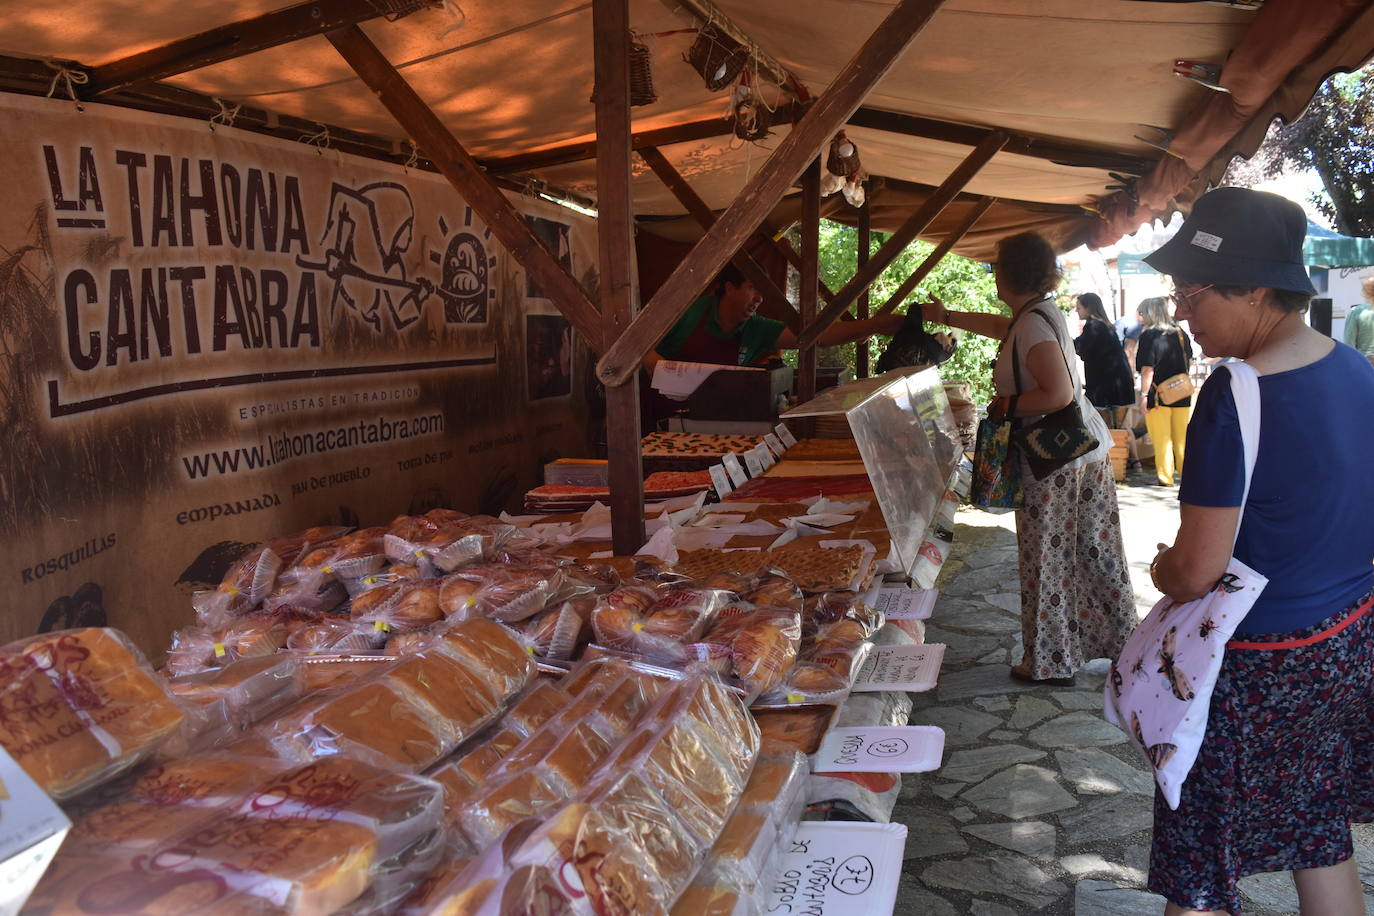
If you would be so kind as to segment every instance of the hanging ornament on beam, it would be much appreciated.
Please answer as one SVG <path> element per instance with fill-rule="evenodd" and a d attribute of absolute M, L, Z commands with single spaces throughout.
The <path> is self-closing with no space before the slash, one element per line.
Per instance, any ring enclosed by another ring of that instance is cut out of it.
<path fill-rule="evenodd" d="M 717 92 L 734 83 L 743 71 L 749 59 L 749 51 L 735 39 L 708 22 L 698 30 L 698 36 L 683 59 L 704 79 L 707 90 Z"/>
<path fill-rule="evenodd" d="M 746 70 L 740 82 L 735 88 L 733 94 L 732 114 L 734 121 L 734 133 L 741 139 L 748 141 L 757 141 L 770 135 L 771 113 L 763 104 L 752 86 L 751 71 Z"/>
<path fill-rule="evenodd" d="M 865 197 L 862 182 L 862 166 L 856 146 L 846 135 L 844 131 L 839 131 L 830 143 L 821 182 L 821 196 L 828 196 L 837 192 L 843 192 L 845 198 L 852 206 L 862 207 Z"/>

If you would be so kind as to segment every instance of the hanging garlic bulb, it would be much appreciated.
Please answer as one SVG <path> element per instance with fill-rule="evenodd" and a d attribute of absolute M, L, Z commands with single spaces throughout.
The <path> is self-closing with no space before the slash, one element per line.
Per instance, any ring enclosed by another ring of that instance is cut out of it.
<path fill-rule="evenodd" d="M 845 184 L 845 180 L 842 176 L 836 175 L 827 171 L 823 171 L 820 184 L 820 193 L 822 197 L 826 197 L 842 190 Z"/>
<path fill-rule="evenodd" d="M 843 190 L 843 194 L 847 202 L 852 206 L 856 208 L 861 208 L 865 201 L 865 192 L 861 180 L 856 175 L 844 183 Z"/>

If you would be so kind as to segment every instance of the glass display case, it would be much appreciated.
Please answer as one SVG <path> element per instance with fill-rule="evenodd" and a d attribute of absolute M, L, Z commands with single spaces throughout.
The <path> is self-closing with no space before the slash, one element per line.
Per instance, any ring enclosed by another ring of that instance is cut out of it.
<path fill-rule="evenodd" d="M 827 390 L 814 400 L 785 413 L 784 419 L 845 415 L 881 508 L 898 562 L 909 576 L 917 564 L 918 552 L 925 539 L 961 453 L 956 423 L 937 370 L 931 368 L 922 370 L 902 369 Z"/>

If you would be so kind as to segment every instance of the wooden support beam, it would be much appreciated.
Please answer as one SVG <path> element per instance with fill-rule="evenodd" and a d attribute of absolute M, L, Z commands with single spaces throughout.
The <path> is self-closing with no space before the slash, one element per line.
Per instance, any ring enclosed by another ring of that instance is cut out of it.
<path fill-rule="evenodd" d="M 1009 133 L 1005 151 L 1070 166 L 1115 171 L 1138 175 L 1145 174 L 1155 163 L 1150 159 L 1105 149 L 1082 146 Z M 862 107 L 847 122 L 852 126 L 976 147 L 993 129 Z"/>
<path fill-rule="evenodd" d="M 856 272 L 861 271 L 870 259 L 871 249 L 871 216 L 870 201 L 866 199 L 858 215 L 856 254 Z M 855 364 L 857 378 L 866 378 L 869 373 L 868 338 L 856 342 Z M 863 320 L 869 316 L 869 288 L 865 287 L 858 297 L 856 310 L 858 319 Z"/>
<path fill-rule="evenodd" d="M 680 174 L 657 149 L 641 149 L 638 154 L 675 197 L 704 230 L 709 231 L 716 221 L 716 216 L 707 204 L 701 199 Z M 744 249 L 739 249 L 733 256 L 731 260 L 764 298 L 789 319 L 788 324 L 795 333 L 805 325 L 803 319 L 765 269 Z"/>
<path fill-rule="evenodd" d="M 479 160 L 488 172 L 503 173 L 527 171 L 596 158 L 596 140 L 565 144 L 522 154 Z M 634 151 L 731 135 L 734 128 L 731 120 L 724 118 L 711 118 L 632 134 L 631 142 Z M 793 104 L 780 107 L 772 113 L 772 123 L 790 123 L 794 116 L 801 116 L 801 106 Z"/>
<path fill-rule="evenodd" d="M 810 324 L 816 316 L 819 279 L 820 162 L 820 160 L 816 160 L 802 175 L 802 207 L 800 224 L 802 264 L 799 276 L 799 305 L 804 325 Z M 794 388 L 801 402 L 808 402 L 816 396 L 817 384 L 817 354 L 814 342 L 801 348 L 798 357 L 798 370 Z"/>
<path fill-rule="evenodd" d="M 1002 149 L 1008 139 L 1006 134 L 994 130 L 960 164 L 950 175 L 896 231 L 865 266 L 838 292 L 824 311 L 799 337 L 799 345 L 804 346 L 818 337 L 891 263 L 944 209 L 995 154 Z"/>
<path fill-rule="evenodd" d="M 630 323 L 638 297 L 636 283 L 629 98 L 629 0 L 593 0 L 594 67 L 597 145 L 598 239 L 603 325 L 602 346 L 609 346 Z M 644 544 L 644 503 L 638 384 L 629 384 L 606 389 L 608 466 L 613 549 L 617 555 L 631 556 Z"/>
<path fill-rule="evenodd" d="M 839 73 L 825 92 L 742 189 L 738 197 L 674 271 L 598 364 L 597 375 L 607 386 L 629 382 L 646 353 L 657 344 L 679 318 L 707 278 L 714 276 L 750 235 L 833 134 L 888 71 L 940 8 L 944 0 L 901 0 Z"/>
<path fill-rule="evenodd" d="M 875 314 L 879 316 L 888 314 L 897 308 L 916 287 L 941 261 L 998 199 L 993 197 L 983 197 L 970 211 L 962 222 L 950 232 L 888 299 Z"/>
<path fill-rule="evenodd" d="M 1141 175 L 1153 165 L 1153 160 L 1131 154 L 1014 134 L 1010 134 L 1006 151 L 1064 165 Z M 861 107 L 848 120 L 848 125 L 927 139 L 938 140 L 972 147 L 982 141 L 992 129 Z M 595 158 L 595 141 L 580 141 L 522 154 L 481 160 L 483 167 L 492 172 L 505 173 L 531 170 Z M 633 134 L 635 151 L 648 147 L 660 147 L 730 135 L 734 129 L 729 119 L 713 118 Z M 773 112 L 773 124 L 791 123 L 801 116 L 804 107 L 797 102 Z"/>
<path fill-rule="evenodd" d="M 536 236 L 524 218 L 358 26 L 354 25 L 326 33 L 330 42 L 445 177 L 556 306 L 593 348 L 603 345 L 599 311 L 576 282 Z"/>
<path fill-rule="evenodd" d="M 312 0 L 202 32 L 92 68 L 83 93 L 92 97 L 118 90 L 137 83 L 162 79 L 383 16 L 398 18 L 424 8 L 440 6 L 438 0 L 397 0 L 383 4 L 372 0 Z"/>

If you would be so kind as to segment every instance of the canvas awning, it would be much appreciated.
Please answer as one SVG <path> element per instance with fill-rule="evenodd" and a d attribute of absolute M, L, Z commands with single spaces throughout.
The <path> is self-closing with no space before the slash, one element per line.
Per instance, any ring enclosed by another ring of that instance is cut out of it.
<path fill-rule="evenodd" d="M 1354 268 L 1374 265 L 1374 239 L 1345 236 L 1308 220 L 1308 229 L 1303 248 L 1304 261 L 1307 265 L 1331 268 Z"/>
<path fill-rule="evenodd" d="M 1253 150 L 1272 114 L 1296 115 L 1326 73 L 1357 66 L 1374 51 L 1374 13 L 1368 0 L 1268 0 L 1259 11 L 1218 3 L 1052 0 L 949 0 L 867 100 L 848 128 L 868 174 L 894 180 L 875 207 L 874 228 L 890 229 L 961 161 L 979 131 L 1000 127 L 1014 138 L 964 189 L 970 195 L 1000 199 L 955 250 L 986 259 L 997 237 L 1026 228 L 1042 228 L 1063 248 L 1085 241 L 1102 245 L 1193 196 L 1233 153 Z M 595 199 L 595 166 L 577 147 L 593 139 L 591 5 L 587 0 L 466 0 L 388 20 L 372 19 L 362 28 L 471 152 L 495 171 L 535 179 Z M 156 90 L 135 86 L 112 101 L 211 115 L 219 99 L 244 106 L 242 120 L 291 137 L 332 125 L 336 142 L 349 131 L 379 139 L 378 148 L 405 159 L 404 133 L 324 38 L 317 36 L 167 77 Z M 729 133 L 729 92 L 711 93 L 682 58 L 700 21 L 685 10 L 713 8 L 704 1 L 633 0 L 631 26 L 651 52 L 658 102 L 634 110 L 634 131 L 692 135 L 660 149 L 711 208 L 724 208 L 789 129 L 784 122 L 765 140 L 748 144 Z M 0 53 L 23 59 L 54 59 L 98 67 L 214 26 L 244 20 L 280 7 L 283 0 L 104 0 L 76 5 L 64 0 L 27 0 L 0 20 Z M 891 0 L 718 0 L 713 6 L 793 77 L 781 81 L 761 73 L 753 84 L 767 106 L 786 106 L 820 93 L 892 6 Z M 677 216 L 685 209 L 638 160 L 633 205 L 642 217 Z M 45 93 L 54 69 L 0 63 L 0 87 Z M 1179 59 L 1222 64 L 1223 94 L 1173 74 Z M 1177 131 L 1168 156 L 1136 137 L 1161 138 L 1142 124 Z M 922 234 L 933 239 L 959 217 L 952 207 Z M 1113 172 L 1140 180 L 1130 194 L 1112 194 Z M 841 208 L 833 216 L 852 219 L 852 208 Z"/>

